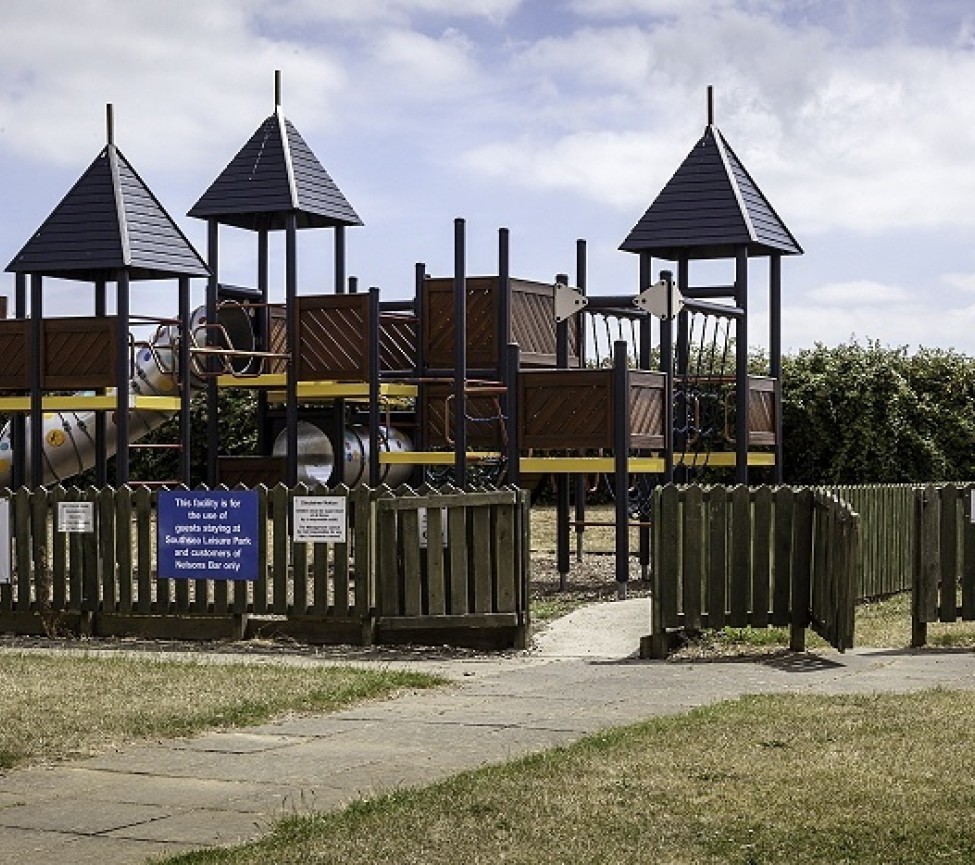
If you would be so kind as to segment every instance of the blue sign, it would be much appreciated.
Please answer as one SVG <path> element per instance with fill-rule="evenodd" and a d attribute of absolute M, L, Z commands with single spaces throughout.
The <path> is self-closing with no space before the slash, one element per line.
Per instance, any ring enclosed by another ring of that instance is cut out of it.
<path fill-rule="evenodd" d="M 257 491 L 160 491 L 158 499 L 157 529 L 158 575 L 162 578 L 178 578 L 232 580 L 256 580 L 258 576 L 258 495 Z"/>

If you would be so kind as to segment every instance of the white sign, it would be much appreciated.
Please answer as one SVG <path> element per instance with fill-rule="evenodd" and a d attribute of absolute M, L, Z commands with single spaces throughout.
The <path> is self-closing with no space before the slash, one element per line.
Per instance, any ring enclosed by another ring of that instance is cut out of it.
<path fill-rule="evenodd" d="M 347 536 L 347 498 L 340 496 L 296 496 L 293 501 L 293 541 L 298 542 L 327 543 L 345 543 Z"/>
<path fill-rule="evenodd" d="M 0 584 L 9 583 L 11 578 L 10 520 L 10 504 L 9 499 L 0 499 Z"/>
<path fill-rule="evenodd" d="M 427 509 L 420 507 L 418 513 L 419 521 L 420 543 L 420 548 L 428 548 L 428 524 Z M 441 545 L 446 548 L 448 544 L 447 511 L 446 508 L 441 508 Z"/>
<path fill-rule="evenodd" d="M 62 532 L 71 532 L 90 533 L 95 531 L 94 508 L 94 502 L 59 502 L 57 511 L 58 521 L 58 530 Z"/>

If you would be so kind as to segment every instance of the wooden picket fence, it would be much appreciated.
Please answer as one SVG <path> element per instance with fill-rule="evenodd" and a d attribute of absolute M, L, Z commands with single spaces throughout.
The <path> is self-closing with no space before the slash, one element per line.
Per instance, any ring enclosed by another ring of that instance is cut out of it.
<path fill-rule="evenodd" d="M 76 633 L 103 636 L 131 635 L 161 639 L 238 639 L 250 637 L 283 637 L 318 643 L 409 642 L 503 647 L 526 645 L 528 633 L 528 499 L 520 490 L 392 489 L 258 487 L 258 548 L 258 578 L 253 581 L 159 578 L 157 571 L 156 507 L 159 492 L 142 487 L 2 491 L 0 497 L 9 499 L 11 530 L 11 580 L 0 584 L 0 632 L 30 634 Z M 296 543 L 291 536 L 291 509 L 295 495 L 345 496 L 348 525 L 345 543 Z M 96 517 L 93 531 L 64 532 L 55 523 L 59 502 L 93 502 Z M 421 547 L 419 514 L 423 513 L 434 531 L 445 520 L 451 541 L 449 552 L 437 557 Z"/>
<path fill-rule="evenodd" d="M 975 621 L 975 525 L 972 507 L 975 483 L 961 484 L 927 485 L 915 490 L 916 555 L 912 601 L 912 646 L 919 647 L 927 643 L 927 625 L 932 622 Z"/>
<path fill-rule="evenodd" d="M 829 491 L 851 506 L 860 517 L 861 539 L 857 599 L 861 601 L 887 597 L 897 593 L 911 590 L 915 564 L 915 484 L 871 484 L 828 487 Z"/>
<path fill-rule="evenodd" d="M 859 518 L 851 507 L 831 493 L 811 489 L 678 486 L 668 485 L 654 491 L 653 582 L 649 655 L 663 658 L 668 650 L 668 630 L 731 627 L 791 626 L 791 648 L 803 650 L 806 626 L 811 626 L 840 651 L 852 647 L 856 580 L 860 557 Z"/>

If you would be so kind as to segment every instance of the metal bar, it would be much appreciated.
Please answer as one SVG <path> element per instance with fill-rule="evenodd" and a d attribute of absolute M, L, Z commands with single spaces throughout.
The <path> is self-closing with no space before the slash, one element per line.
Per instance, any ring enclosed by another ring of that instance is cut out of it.
<path fill-rule="evenodd" d="M 27 450 L 26 417 L 21 414 L 14 416 L 11 420 L 11 446 L 13 450 L 12 475 L 12 488 L 17 489 L 26 483 L 26 454 Z M 27 276 L 23 273 L 16 273 L 15 278 L 15 303 L 14 314 L 17 319 L 26 319 L 27 293 Z"/>
<path fill-rule="evenodd" d="M 377 487 L 380 481 L 380 452 L 379 443 L 380 407 L 379 403 L 381 370 L 380 369 L 379 287 L 369 287 L 369 328 L 370 336 L 368 349 L 369 353 L 369 440 L 370 448 L 368 474 L 370 487 Z"/>
<path fill-rule="evenodd" d="M 781 331 L 781 254 L 773 254 L 770 260 L 769 281 L 769 316 L 770 376 L 777 382 L 773 394 L 773 418 L 775 438 L 774 448 L 776 460 L 773 476 L 774 483 L 779 484 L 783 483 L 784 473 L 784 461 L 782 407 L 782 354 Z"/>
<path fill-rule="evenodd" d="M 291 359 L 287 366 L 286 390 L 287 470 L 287 483 L 291 488 L 297 483 L 298 467 L 297 445 L 298 441 L 297 365 L 298 340 L 297 323 L 297 214 L 291 211 L 286 218 L 285 257 L 286 329 L 287 350 L 291 355 Z"/>
<path fill-rule="evenodd" d="M 586 505 L 586 483 L 583 474 L 576 474 L 574 478 L 574 486 L 576 533 L 576 555 L 577 561 L 583 561 L 584 543 L 584 528 Z M 584 296 L 587 290 L 587 248 L 585 239 L 576 239 L 576 286 Z M 574 317 L 572 326 L 576 329 L 577 339 L 577 352 L 579 368 L 585 369 L 586 343 L 586 329 L 580 326 L 579 318 Z"/>
<path fill-rule="evenodd" d="M 130 294 L 129 275 L 128 268 L 120 270 L 117 277 L 116 330 L 116 395 L 117 399 L 115 423 L 116 427 L 116 449 L 115 458 L 116 482 L 119 487 L 126 484 L 129 478 L 129 409 L 128 405 L 129 389 L 129 354 L 128 347 Z"/>
<path fill-rule="evenodd" d="M 639 513 L 640 526 L 639 535 L 639 556 L 642 580 L 647 581 L 650 576 L 651 535 L 649 523 L 651 516 L 651 495 L 645 495 Z M 649 371 L 652 357 L 652 338 L 651 319 L 647 317 L 640 321 L 639 340 L 639 369 Z M 640 253 L 639 266 L 639 289 L 641 293 L 648 288 L 652 280 L 652 254 L 645 251 Z M 643 451 L 638 456 L 646 456 L 647 452 Z M 641 479 L 636 483 L 643 483 Z"/>
<path fill-rule="evenodd" d="M 426 265 L 422 262 L 417 262 L 414 267 L 414 283 L 416 326 L 416 360 L 415 373 L 418 379 L 422 379 L 425 374 L 426 364 L 425 354 L 423 289 L 426 275 Z M 419 450 L 427 450 L 429 446 L 427 411 L 425 393 L 422 398 L 416 399 L 416 417 L 417 425 L 415 439 L 415 444 Z M 413 480 L 415 484 L 421 483 L 424 473 L 419 467 Z"/>
<path fill-rule="evenodd" d="M 719 298 L 734 299 L 735 295 L 735 287 L 731 285 L 729 286 L 688 286 L 684 292 L 685 298 L 698 299 Z"/>
<path fill-rule="evenodd" d="M 510 276 L 510 238 L 508 229 L 503 227 L 498 229 L 498 295 L 497 344 L 498 358 L 497 362 L 498 368 L 497 376 L 498 380 L 503 382 L 507 381 L 506 369 L 507 357 L 507 347 L 511 339 L 511 320 L 512 310 Z"/>
<path fill-rule="evenodd" d="M 346 259 L 345 226 L 337 225 L 333 228 L 335 233 L 334 241 L 335 294 L 340 294 L 344 292 L 346 280 Z"/>
<path fill-rule="evenodd" d="M 615 505 L 615 567 L 618 598 L 626 599 L 629 576 L 629 549 L 628 526 L 629 521 L 628 482 L 628 458 L 630 431 L 629 426 L 628 347 L 625 341 L 615 341 L 613 355 L 613 437 Z"/>
<path fill-rule="evenodd" d="M 746 314 L 745 308 L 740 305 L 734 307 L 722 304 L 712 303 L 702 300 L 690 299 L 685 297 L 683 304 L 684 308 L 692 312 L 697 312 L 737 319 L 743 318 Z"/>
<path fill-rule="evenodd" d="M 570 478 L 564 474 L 556 476 L 556 543 L 557 565 L 560 583 L 560 591 L 566 591 L 568 587 L 568 577 L 570 553 Z M 556 322 L 556 367 L 560 369 L 568 369 L 569 354 L 568 337 L 568 319 Z M 555 285 L 568 286 L 568 274 L 560 273 L 555 275 Z"/>
<path fill-rule="evenodd" d="M 735 343 L 736 365 L 736 481 L 740 483 L 748 483 L 748 466 L 747 462 L 749 422 L 748 413 L 749 396 L 748 383 L 748 339 L 747 320 L 748 268 L 748 248 L 743 245 L 738 249 L 736 257 L 736 303 L 743 313 L 736 323 Z"/>
<path fill-rule="evenodd" d="M 269 264 L 268 229 L 262 229 L 258 231 L 257 285 L 260 296 L 261 307 L 258 311 L 259 348 L 265 351 L 270 350 L 272 336 L 270 311 L 268 306 L 269 300 Z M 266 393 L 259 391 L 257 396 L 258 414 L 258 435 L 257 448 L 259 454 L 270 454 L 271 444 L 268 426 L 268 401 Z M 260 364 L 261 373 L 270 371 Z"/>
<path fill-rule="evenodd" d="M 216 359 L 207 359 L 205 367 L 209 375 L 206 385 L 207 420 L 207 443 L 206 482 L 211 488 L 217 483 L 217 457 L 219 450 L 218 409 L 218 389 L 214 374 L 216 370 Z M 215 322 L 217 318 L 219 258 L 219 223 L 212 217 L 207 220 L 207 263 L 211 271 L 208 279 L 206 297 L 206 320 L 208 324 Z"/>
<path fill-rule="evenodd" d="M 506 362 L 507 378 L 506 383 L 507 387 L 506 408 L 508 439 L 507 448 L 507 479 L 509 484 L 516 485 L 520 484 L 520 476 L 519 417 L 518 372 L 520 364 L 520 350 L 517 343 L 509 343 L 506 348 L 507 356 Z"/>
<path fill-rule="evenodd" d="M 30 274 L 30 314 L 29 371 L 31 404 L 30 415 L 30 437 L 31 443 L 30 482 L 33 489 L 43 485 L 43 418 L 41 380 L 42 351 L 43 277 L 39 274 Z M 120 354 L 123 348 L 119 346 Z"/>
<path fill-rule="evenodd" d="M 187 486 L 191 486 L 191 398 L 190 375 L 190 341 L 189 337 L 191 309 L 190 298 L 190 284 L 189 277 L 179 277 L 179 315 L 181 339 L 179 345 L 179 356 L 178 360 L 180 373 L 179 379 L 181 404 L 179 425 L 180 431 L 179 477 L 181 482 Z"/>
<path fill-rule="evenodd" d="M 100 488 L 108 485 L 107 460 L 107 449 L 105 445 L 107 420 L 104 412 L 96 412 L 94 421 L 95 431 L 95 482 Z M 94 288 L 95 293 L 94 302 L 96 316 L 103 317 L 107 315 L 107 285 L 105 279 L 97 279 Z"/>
<path fill-rule="evenodd" d="M 454 354 L 454 416 L 455 480 L 458 486 L 462 488 L 467 484 L 467 469 L 465 455 L 467 442 L 466 427 L 466 394 L 465 381 L 467 373 L 466 331 L 466 248 L 465 221 L 458 217 L 454 223 L 454 335 L 455 339 Z"/>
<path fill-rule="evenodd" d="M 664 403 L 664 456 L 665 460 L 664 483 L 669 483 L 673 481 L 673 396 L 674 390 L 673 367 L 673 319 L 671 306 L 673 297 L 672 291 L 668 290 L 667 295 L 668 314 L 666 320 L 660 321 L 660 369 L 667 378 Z M 672 276 L 671 271 L 661 271 L 661 278 L 670 283 Z"/>

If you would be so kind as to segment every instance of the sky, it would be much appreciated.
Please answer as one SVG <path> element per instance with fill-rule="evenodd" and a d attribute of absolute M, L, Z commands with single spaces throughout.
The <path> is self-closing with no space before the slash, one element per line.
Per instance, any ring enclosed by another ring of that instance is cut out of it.
<path fill-rule="evenodd" d="M 105 104 L 114 105 L 116 144 L 200 252 L 205 253 L 205 223 L 184 215 L 274 108 L 274 70 L 282 72 L 282 107 L 365 224 L 347 230 L 347 272 L 391 300 L 412 297 L 415 262 L 435 276 L 452 274 L 454 218 L 466 219 L 468 272 L 495 274 L 499 226 L 510 229 L 512 275 L 548 282 L 559 272 L 574 273 L 576 239 L 588 241 L 588 290 L 596 295 L 636 293 L 638 258 L 617 248 L 705 131 L 707 85 L 714 85 L 716 124 L 806 254 L 783 259 L 783 345 L 788 350 L 872 339 L 891 346 L 952 348 L 975 355 L 975 4 L 967 0 L 204 0 L 0 0 L 0 265 L 6 266 L 105 145 Z M 299 234 L 299 292 L 312 295 L 333 289 L 332 234 L 305 230 Z M 251 232 L 221 229 L 220 281 L 254 285 L 257 241 Z M 46 315 L 91 314 L 93 293 L 85 285 L 47 280 Z M 133 314 L 176 315 L 176 284 L 144 282 L 132 288 Z M 765 263 L 753 264 L 750 342 L 766 345 Z M 691 264 L 691 283 L 731 282 L 733 265 L 724 262 Z M 282 236 L 272 238 L 272 299 L 283 299 Z M 2 275 L 2 291 L 12 298 L 13 275 Z M 202 304 L 204 285 L 196 280 L 193 298 Z"/>

